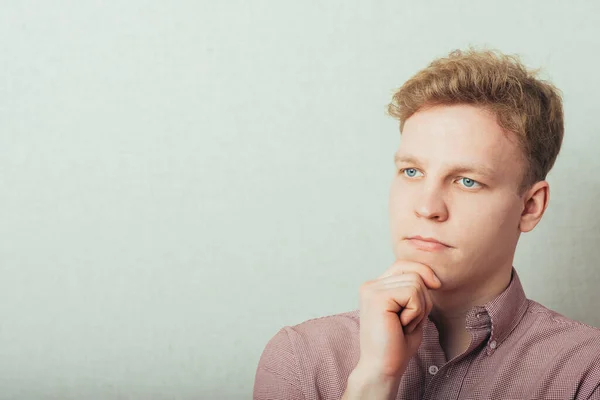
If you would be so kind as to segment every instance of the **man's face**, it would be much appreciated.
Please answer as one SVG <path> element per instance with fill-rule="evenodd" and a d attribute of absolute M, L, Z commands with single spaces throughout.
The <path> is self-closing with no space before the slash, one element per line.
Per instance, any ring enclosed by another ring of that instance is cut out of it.
<path fill-rule="evenodd" d="M 397 259 L 417 261 L 430 266 L 441 280 L 445 289 L 466 288 L 482 283 L 511 267 L 517 242 L 520 234 L 519 223 L 524 204 L 517 192 L 523 173 L 524 162 L 517 144 L 507 138 L 491 113 L 471 105 L 451 105 L 424 109 L 412 115 L 405 123 L 397 156 L 395 173 L 391 186 L 389 207 L 393 250 Z M 450 246 L 435 250 L 420 248 L 417 242 L 405 238 L 417 235 L 436 239 Z"/>

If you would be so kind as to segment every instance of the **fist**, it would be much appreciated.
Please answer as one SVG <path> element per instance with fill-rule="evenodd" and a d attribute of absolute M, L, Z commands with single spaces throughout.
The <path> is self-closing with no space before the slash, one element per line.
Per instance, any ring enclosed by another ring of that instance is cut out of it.
<path fill-rule="evenodd" d="M 422 340 L 424 323 L 433 306 L 429 290 L 440 289 L 441 283 L 431 268 L 421 263 L 403 260 L 398 260 L 377 279 L 365 282 L 360 287 L 360 356 L 357 369 L 373 378 L 382 379 L 399 379 L 404 372 L 411 357 L 417 352 Z"/>

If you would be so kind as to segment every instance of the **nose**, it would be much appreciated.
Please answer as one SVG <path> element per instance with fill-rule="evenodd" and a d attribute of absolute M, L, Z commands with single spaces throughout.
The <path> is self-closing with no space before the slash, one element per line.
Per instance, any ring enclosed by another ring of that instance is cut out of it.
<path fill-rule="evenodd" d="M 448 219 L 448 209 L 441 189 L 426 185 L 423 185 L 420 193 L 416 195 L 414 210 L 416 215 L 421 218 L 424 218 L 442 222 Z"/>

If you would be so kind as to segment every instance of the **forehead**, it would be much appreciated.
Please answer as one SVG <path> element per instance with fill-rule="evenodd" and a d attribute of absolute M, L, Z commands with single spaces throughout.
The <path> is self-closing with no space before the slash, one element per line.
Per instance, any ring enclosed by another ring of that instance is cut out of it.
<path fill-rule="evenodd" d="M 479 164 L 501 173 L 509 173 L 521 169 L 521 151 L 515 140 L 511 138 L 512 133 L 506 133 L 498 124 L 494 115 L 490 112 L 478 107 L 470 105 L 453 105 L 449 106 L 437 106 L 419 111 L 406 120 L 402 133 L 399 154 L 411 156 L 427 162 L 448 164 L 465 163 Z"/>

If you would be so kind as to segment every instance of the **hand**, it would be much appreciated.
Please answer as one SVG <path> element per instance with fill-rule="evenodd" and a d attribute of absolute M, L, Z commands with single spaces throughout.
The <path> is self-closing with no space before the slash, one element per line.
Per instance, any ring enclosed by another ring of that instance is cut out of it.
<path fill-rule="evenodd" d="M 421 263 L 402 260 L 398 260 L 377 279 L 364 282 L 360 288 L 360 358 L 353 375 L 376 381 L 399 381 L 407 366 L 410 359 L 417 351 L 422 341 L 423 329 L 426 319 L 433 307 L 429 289 L 439 289 L 442 285 L 431 268 Z"/>

